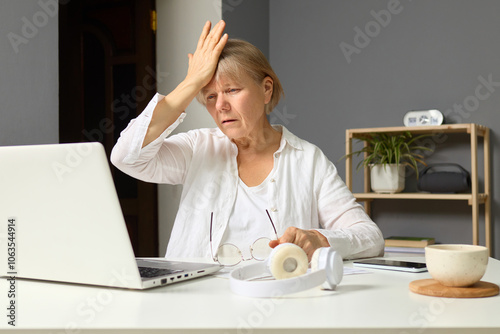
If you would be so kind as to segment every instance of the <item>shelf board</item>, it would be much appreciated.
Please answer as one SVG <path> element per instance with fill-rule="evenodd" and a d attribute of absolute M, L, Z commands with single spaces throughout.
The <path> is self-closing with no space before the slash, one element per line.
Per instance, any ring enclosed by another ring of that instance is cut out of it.
<path fill-rule="evenodd" d="M 465 123 L 463 124 L 446 124 L 438 126 L 418 126 L 408 127 L 404 126 L 390 127 L 377 127 L 373 128 L 353 129 L 348 130 L 351 138 L 355 138 L 360 135 L 372 133 L 399 133 L 409 131 L 416 134 L 423 133 L 471 133 L 473 127 L 476 127 L 478 136 L 484 136 L 485 128 L 484 126 L 472 123 Z"/>
<path fill-rule="evenodd" d="M 470 203 L 472 203 L 472 194 L 464 193 L 466 194 L 442 194 L 420 193 L 398 193 L 392 194 L 370 193 L 353 193 L 355 198 L 360 201 L 376 199 L 411 199 L 434 200 L 466 200 Z M 486 198 L 486 194 L 480 193 L 478 196 L 478 203 L 483 204 Z"/>

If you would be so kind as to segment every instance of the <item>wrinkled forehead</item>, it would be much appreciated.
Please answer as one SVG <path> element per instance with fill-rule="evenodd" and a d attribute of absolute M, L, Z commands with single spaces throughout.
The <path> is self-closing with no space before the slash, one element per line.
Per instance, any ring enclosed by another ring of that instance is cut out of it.
<path fill-rule="evenodd" d="M 228 86 L 232 86 L 238 83 L 239 81 L 235 78 L 224 75 L 214 75 L 214 76 L 207 86 L 203 87 L 203 91 L 214 91 L 223 89 Z"/>
<path fill-rule="evenodd" d="M 261 79 L 261 74 L 254 71 L 243 61 L 237 57 L 230 56 L 219 59 L 215 73 L 212 79 L 207 86 L 204 87 L 201 92 L 204 93 L 208 90 L 212 90 L 212 91 L 232 85 L 238 85 L 252 81 L 258 84 Z"/>
<path fill-rule="evenodd" d="M 217 70 L 215 74 L 209 83 L 202 90 L 202 92 L 222 90 L 230 86 L 236 86 L 240 85 L 245 82 L 249 79 L 248 75 L 243 71 L 239 71 L 238 73 L 234 72 L 226 72 Z"/>

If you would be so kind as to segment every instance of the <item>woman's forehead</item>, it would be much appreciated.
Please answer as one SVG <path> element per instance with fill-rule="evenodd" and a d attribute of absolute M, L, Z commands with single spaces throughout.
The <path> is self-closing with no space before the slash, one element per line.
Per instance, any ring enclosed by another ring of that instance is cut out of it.
<path fill-rule="evenodd" d="M 225 88 L 229 86 L 240 85 L 248 82 L 250 78 L 248 75 L 243 72 L 237 76 L 222 74 L 215 75 L 210 82 L 205 88 L 205 90 L 217 90 L 215 89 Z"/>

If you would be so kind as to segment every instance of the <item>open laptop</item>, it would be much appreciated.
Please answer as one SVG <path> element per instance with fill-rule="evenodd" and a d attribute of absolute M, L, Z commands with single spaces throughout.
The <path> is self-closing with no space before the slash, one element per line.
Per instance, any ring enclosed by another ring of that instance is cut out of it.
<path fill-rule="evenodd" d="M 143 289 L 165 285 L 213 273 L 222 268 L 219 264 L 213 264 L 167 261 L 163 258 L 151 259 L 136 259 L 132 247 L 103 146 L 99 142 L 71 144 L 37 145 L 0 147 L 0 275 L 22 278 L 137 289 Z M 150 277 L 140 277 L 144 270 Z"/>

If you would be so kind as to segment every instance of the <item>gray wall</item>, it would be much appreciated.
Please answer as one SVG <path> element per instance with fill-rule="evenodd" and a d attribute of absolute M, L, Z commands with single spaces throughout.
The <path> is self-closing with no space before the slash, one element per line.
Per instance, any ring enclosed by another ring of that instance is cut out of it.
<path fill-rule="evenodd" d="M 0 123 L 0 145 L 12 145 L 54 143 L 58 142 L 58 23 L 56 8 L 52 6 L 40 6 L 39 1 L 35 0 L 1 0 L 0 5 Z M 48 0 L 40 3 L 50 3 Z"/>
<path fill-rule="evenodd" d="M 237 38 L 245 40 L 257 46 L 263 53 L 267 57 L 269 57 L 269 27 L 270 23 L 269 12 L 269 0 L 222 0 L 222 17 L 226 23 L 226 31 L 231 38 Z"/>
<path fill-rule="evenodd" d="M 342 1 L 308 0 L 270 0 L 270 60 L 285 89 L 285 98 L 275 112 L 275 121 L 284 124 L 297 135 L 319 146 L 337 166 L 341 177 L 345 176 L 345 161 L 338 161 L 345 151 L 345 128 L 389 126 L 401 126 L 403 114 L 407 111 L 436 108 L 445 113 L 449 123 L 477 123 L 490 127 L 492 144 L 492 211 L 494 224 L 495 257 L 500 259 L 500 227 L 494 218 L 498 217 L 500 208 L 497 192 L 500 181 L 496 176 L 499 156 L 498 134 L 500 130 L 500 39 L 498 34 L 500 30 L 500 2 L 492 0 L 468 1 L 444 0 L 399 1 L 377 0 Z M 465 202 L 439 201 L 383 201 L 373 202 L 374 218 L 385 235 L 410 235 L 435 236 L 439 243 L 471 243 L 471 209 Z M 448 136 L 427 159 L 430 163 L 439 161 L 458 162 L 470 171 L 469 150 L 466 136 Z M 355 191 L 360 191 L 362 174 L 355 174 Z M 494 81 L 488 88 L 482 83 L 484 79 Z M 481 227 L 480 240 L 484 244 L 484 235 Z M 415 180 L 411 178 L 409 188 L 414 187 Z M 341 46 L 351 51 L 343 52 Z"/>
<path fill-rule="evenodd" d="M 495 172 L 499 155 L 498 135 L 500 128 L 499 100 L 500 64 L 499 20 L 500 2 L 493 0 L 468 1 L 446 0 L 395 1 L 365 0 L 352 1 L 328 0 L 272 0 L 268 1 L 224 0 L 223 16 L 228 22 L 228 31 L 232 37 L 245 38 L 259 46 L 269 57 L 285 88 L 286 97 L 271 115 L 271 121 L 283 124 L 296 134 L 318 145 L 337 165 L 341 176 L 345 176 L 344 163 L 337 160 L 344 154 L 344 133 L 347 128 L 402 125 L 402 114 L 411 109 L 437 108 L 446 113 L 451 122 L 473 122 L 490 126 L 492 140 L 493 218 L 499 216 L 498 183 Z M 0 145 L 40 143 L 58 142 L 58 93 L 57 16 L 48 8 L 41 8 L 37 0 L 1 0 L 0 5 L 0 132 Z M 376 201 L 374 205 L 374 218 L 386 235 L 401 234 L 434 235 L 439 242 L 471 242 L 470 211 L 466 204 L 446 201 Z M 466 137 L 448 137 L 429 158 L 429 162 L 442 161 L 457 161 L 469 169 Z M 479 99 L 476 90 L 481 83 L 480 78 L 489 78 L 495 82 L 488 97 Z M 500 227 L 494 223 L 495 257 L 500 259 Z M 340 49 L 341 42 L 357 47 L 357 53 L 352 54 L 349 61 Z M 379 13 L 392 10 L 390 21 L 381 15 L 387 21 L 379 25 L 371 12 Z M 366 26 L 371 29 L 369 42 L 356 37 L 355 27 L 364 31 Z M 16 49 L 9 40 L 9 33 L 17 34 L 23 42 Z M 358 174 L 355 181 L 358 187 L 362 176 Z M 462 112 L 457 112 L 459 106 L 464 106 Z"/>

